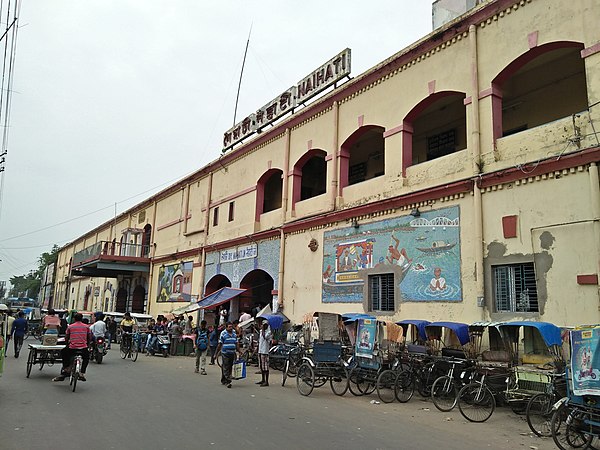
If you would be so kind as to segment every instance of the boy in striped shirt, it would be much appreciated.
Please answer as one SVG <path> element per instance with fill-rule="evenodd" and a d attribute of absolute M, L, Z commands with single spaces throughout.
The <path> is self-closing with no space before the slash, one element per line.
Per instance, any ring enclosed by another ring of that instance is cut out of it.
<path fill-rule="evenodd" d="M 217 349 L 217 357 L 219 353 L 221 353 L 223 362 L 222 367 L 222 372 L 221 383 L 229 388 L 232 388 L 231 380 L 232 382 L 232 367 L 237 354 L 240 350 L 236 334 L 233 328 L 233 324 L 231 322 L 227 322 L 226 329 L 221 332 Z"/>

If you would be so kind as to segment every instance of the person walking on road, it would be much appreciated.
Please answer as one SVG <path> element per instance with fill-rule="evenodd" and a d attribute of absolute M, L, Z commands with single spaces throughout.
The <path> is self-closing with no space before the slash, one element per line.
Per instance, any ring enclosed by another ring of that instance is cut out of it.
<path fill-rule="evenodd" d="M 261 329 L 259 335 L 259 344 L 258 348 L 259 358 L 259 364 L 262 378 L 261 382 L 257 383 L 262 387 L 269 387 L 269 351 L 272 337 L 272 333 L 269 327 L 269 324 L 267 320 L 263 320 Z"/>
<path fill-rule="evenodd" d="M 240 352 L 239 344 L 237 338 L 237 336 L 233 328 L 233 324 L 227 321 L 225 330 L 220 333 L 219 342 L 217 350 L 217 357 L 220 352 L 222 356 L 222 372 L 221 383 L 229 388 L 232 388 L 232 368 L 236 354 Z"/>
<path fill-rule="evenodd" d="M 28 323 L 24 316 L 24 312 L 19 310 L 17 319 L 12 323 L 11 331 L 11 335 L 13 339 L 14 345 L 14 357 L 18 359 L 21 348 L 23 344 L 24 337 L 28 329 Z"/>
<path fill-rule="evenodd" d="M 196 360 L 195 373 L 200 373 L 203 375 L 207 375 L 206 368 L 206 360 L 207 354 L 209 350 L 209 341 L 208 330 L 206 326 L 207 324 L 206 320 L 202 320 L 200 326 L 196 331 L 196 340 L 194 345 Z"/>
<path fill-rule="evenodd" d="M 216 357 L 217 349 L 219 341 L 220 334 L 220 330 L 218 330 L 216 326 L 210 326 L 209 329 L 209 343 L 211 354 L 211 361 L 208 365 L 214 365 Z"/>

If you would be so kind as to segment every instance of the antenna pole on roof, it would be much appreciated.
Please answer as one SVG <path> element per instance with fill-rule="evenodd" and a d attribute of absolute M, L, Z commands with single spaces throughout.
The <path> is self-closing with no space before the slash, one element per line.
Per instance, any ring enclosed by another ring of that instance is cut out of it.
<path fill-rule="evenodd" d="M 236 98 L 233 121 L 233 126 L 235 126 L 236 122 L 237 111 L 240 91 L 241 87 L 242 78 L 245 64 L 250 38 L 251 33 L 252 29 L 252 23 L 251 25 L 246 45 L 241 69 Z"/>

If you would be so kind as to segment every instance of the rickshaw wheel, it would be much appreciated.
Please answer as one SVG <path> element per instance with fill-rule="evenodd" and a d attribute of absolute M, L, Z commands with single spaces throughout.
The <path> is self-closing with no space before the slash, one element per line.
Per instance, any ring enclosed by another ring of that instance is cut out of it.
<path fill-rule="evenodd" d="M 282 381 L 281 385 L 284 386 L 287 378 L 288 370 L 290 363 L 289 359 L 287 359 L 285 363 L 284 369 L 282 371 Z"/>
<path fill-rule="evenodd" d="M 479 383 L 469 383 L 460 390 L 458 397 L 458 404 L 461 414 L 468 420 L 472 422 L 481 423 L 487 421 L 494 411 L 496 405 L 494 397 L 490 390 L 485 385 L 483 386 Z"/>
<path fill-rule="evenodd" d="M 456 405 L 458 397 L 458 392 L 455 380 L 448 375 L 437 378 L 434 382 L 431 389 L 431 397 L 434 404 L 438 410 L 445 412 L 451 411 Z"/>
<path fill-rule="evenodd" d="M 388 369 L 380 373 L 377 379 L 376 387 L 378 396 L 382 402 L 387 403 L 391 403 L 394 401 L 395 397 L 394 389 L 397 376 L 398 375 L 395 371 Z"/>
<path fill-rule="evenodd" d="M 414 386 L 412 374 L 409 370 L 405 370 L 400 372 L 395 380 L 394 391 L 395 398 L 401 403 L 405 403 L 409 401 L 412 397 L 414 393 Z"/>
<path fill-rule="evenodd" d="M 314 372 L 311 366 L 307 363 L 303 363 L 298 370 L 298 374 L 296 380 L 297 384 L 297 388 L 300 394 L 304 396 L 309 396 L 312 392 L 314 388 Z"/>
<path fill-rule="evenodd" d="M 552 410 L 555 398 L 553 395 L 546 393 L 541 393 L 533 396 L 528 403 L 526 413 L 527 422 L 530 428 L 537 436 L 544 437 L 550 437 L 552 434 L 550 424 L 553 412 Z"/>
<path fill-rule="evenodd" d="M 574 448 L 581 448 L 585 449 L 589 448 L 594 437 L 590 434 L 586 434 L 576 429 L 577 423 L 581 423 L 586 414 L 582 412 L 572 412 L 568 405 L 562 404 L 558 410 L 554 411 L 550 424 L 551 431 L 553 440 L 559 449 L 564 450 L 568 450 Z M 567 418 L 573 413 L 572 419 L 567 425 Z"/>
<path fill-rule="evenodd" d="M 343 367 L 339 370 L 329 379 L 331 388 L 335 395 L 342 396 L 347 392 L 349 385 L 347 368 Z"/>
<path fill-rule="evenodd" d="M 327 383 L 328 379 L 328 377 L 322 376 L 316 376 L 316 374 L 313 378 L 313 384 L 314 388 L 319 388 L 323 386 Z"/>
<path fill-rule="evenodd" d="M 27 363 L 26 376 L 28 379 L 29 377 L 32 369 L 34 358 L 35 360 L 35 356 L 33 351 L 30 351 L 29 354 Z"/>
<path fill-rule="evenodd" d="M 362 396 L 364 393 L 360 390 L 358 386 L 361 381 L 362 383 L 362 376 L 359 368 L 355 367 L 350 371 L 349 378 L 349 389 L 351 393 L 355 396 Z"/>

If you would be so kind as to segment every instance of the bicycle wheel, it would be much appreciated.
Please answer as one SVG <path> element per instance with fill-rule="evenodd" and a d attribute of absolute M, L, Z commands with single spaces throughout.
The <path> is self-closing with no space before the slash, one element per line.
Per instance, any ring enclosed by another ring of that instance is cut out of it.
<path fill-rule="evenodd" d="M 138 345 L 137 343 L 134 343 L 130 351 L 130 357 L 134 362 L 137 361 L 139 352 Z"/>
<path fill-rule="evenodd" d="M 284 386 L 288 375 L 288 371 L 290 363 L 289 359 L 287 359 L 285 363 L 284 369 L 282 371 L 282 381 L 281 385 Z"/>
<path fill-rule="evenodd" d="M 349 378 L 349 389 L 351 393 L 355 396 L 363 396 L 363 390 L 359 389 L 358 385 L 363 382 L 363 379 L 360 368 L 356 367 L 350 371 Z"/>
<path fill-rule="evenodd" d="M 298 371 L 298 368 L 302 361 L 301 359 L 293 358 L 293 357 L 289 359 L 289 364 L 287 368 L 287 376 L 292 377 L 292 378 L 296 376 Z"/>
<path fill-rule="evenodd" d="M 587 435 L 577 429 L 577 423 L 580 422 L 580 412 L 575 411 L 567 404 L 563 404 L 558 409 L 553 412 L 550 424 L 550 429 L 552 436 L 554 442 L 560 450 L 568 450 L 574 448 L 589 448 L 593 439 L 593 435 Z"/>
<path fill-rule="evenodd" d="M 456 381 L 451 377 L 447 375 L 435 379 L 431 389 L 431 397 L 434 404 L 438 410 L 445 412 L 451 411 L 456 405 L 458 396 L 457 397 L 458 391 L 456 385 Z"/>
<path fill-rule="evenodd" d="M 348 373 L 346 368 L 341 367 L 333 376 L 329 378 L 331 388 L 334 394 L 339 396 L 343 396 L 347 392 L 348 388 Z"/>
<path fill-rule="evenodd" d="M 297 388 L 300 394 L 304 396 L 309 396 L 312 392 L 314 388 L 314 372 L 312 367 L 307 363 L 303 363 L 298 370 L 298 374 L 296 380 L 297 384 Z"/>
<path fill-rule="evenodd" d="M 215 358 L 218 366 L 219 367 L 221 368 L 222 366 L 222 354 L 219 353 L 217 357 Z"/>
<path fill-rule="evenodd" d="M 537 436 L 544 437 L 550 437 L 552 434 L 550 424 L 552 417 L 552 409 L 555 402 L 555 398 L 554 395 L 547 393 L 541 393 L 533 396 L 528 402 L 526 410 L 526 419 L 530 428 Z"/>
<path fill-rule="evenodd" d="M 124 359 L 128 356 L 129 350 L 126 345 L 126 343 L 122 340 L 120 344 L 120 356 L 123 360 Z"/>
<path fill-rule="evenodd" d="M 74 363 L 74 367 L 72 371 L 72 392 L 75 392 L 76 388 L 77 382 L 78 381 L 81 369 L 81 359 L 77 357 L 76 356 Z"/>
<path fill-rule="evenodd" d="M 477 383 L 470 383 L 465 386 L 459 391 L 458 398 L 458 406 L 461 413 L 468 421 L 480 423 L 489 419 L 493 413 L 496 405 L 494 397 L 492 393 L 487 386 Z"/>
<path fill-rule="evenodd" d="M 395 381 L 394 388 L 394 394 L 396 399 L 401 403 L 405 403 L 409 401 L 413 397 L 415 388 L 412 372 L 409 370 L 404 370 L 399 373 Z"/>
<path fill-rule="evenodd" d="M 35 355 L 34 350 L 30 350 L 28 357 L 26 372 L 26 377 L 29 378 L 32 369 L 33 363 L 35 359 Z"/>
<path fill-rule="evenodd" d="M 390 369 L 381 372 L 377 379 L 376 386 L 377 394 L 380 400 L 385 403 L 391 403 L 394 401 L 395 397 L 394 389 L 396 380 L 398 374 L 394 371 Z"/>

